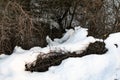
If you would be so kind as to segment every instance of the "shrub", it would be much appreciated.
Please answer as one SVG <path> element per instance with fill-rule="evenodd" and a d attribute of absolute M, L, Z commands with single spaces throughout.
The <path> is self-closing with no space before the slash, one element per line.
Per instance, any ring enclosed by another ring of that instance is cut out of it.
<path fill-rule="evenodd" d="M 26 11 L 25 7 L 22 7 L 24 6 L 18 3 L 20 2 L 12 1 L 7 1 L 6 3 L 5 1 L 4 7 L 2 4 L 2 12 L 0 14 L 0 20 L 1 18 L 0 25 L 0 54 L 4 53 L 5 54 L 11 54 L 13 50 L 16 45 L 19 46 L 23 47 L 25 49 L 29 49 L 34 46 L 39 46 L 43 47 L 46 46 L 47 42 L 46 44 L 46 36 L 49 35 L 53 37 L 51 38 L 57 37 L 56 35 L 56 34 L 59 35 L 58 37 L 61 37 L 62 33 L 55 33 L 55 31 L 59 32 L 59 30 L 51 30 L 48 24 L 36 22 L 34 21 L 32 15 L 30 15 L 30 11 Z"/>

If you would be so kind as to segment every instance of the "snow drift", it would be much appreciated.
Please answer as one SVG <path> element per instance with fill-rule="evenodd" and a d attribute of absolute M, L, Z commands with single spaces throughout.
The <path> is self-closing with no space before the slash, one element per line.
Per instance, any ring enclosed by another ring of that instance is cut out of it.
<path fill-rule="evenodd" d="M 50 67 L 48 71 L 40 73 L 41 72 L 33 72 L 33 73 L 25 71 L 25 63 L 30 63 L 36 60 L 37 55 L 41 53 L 42 54 L 44 54 L 50 52 L 52 49 L 52 51 L 56 51 L 63 50 L 73 52 L 79 52 L 79 53 L 87 48 L 90 43 L 94 43 L 96 41 L 103 41 L 92 37 L 87 37 L 87 29 L 81 28 L 82 27 L 78 27 L 74 30 L 72 29 L 68 30 L 66 34 L 60 39 L 54 39 L 54 41 L 53 41 L 48 37 L 47 36 L 47 40 L 49 44 L 46 48 L 35 47 L 29 50 L 24 50 L 19 47 L 16 47 L 12 55 L 9 56 L 5 55 L 0 55 L 0 79 L 3 80 L 116 80 L 114 79 L 119 80 L 120 78 L 120 46 L 120 33 L 116 33 L 112 34 L 105 40 L 106 46 L 107 49 L 108 47 L 108 51 L 106 54 L 100 55 L 93 54 L 89 55 L 79 58 L 69 58 L 63 61 L 62 62 L 59 66 L 54 66 Z"/>

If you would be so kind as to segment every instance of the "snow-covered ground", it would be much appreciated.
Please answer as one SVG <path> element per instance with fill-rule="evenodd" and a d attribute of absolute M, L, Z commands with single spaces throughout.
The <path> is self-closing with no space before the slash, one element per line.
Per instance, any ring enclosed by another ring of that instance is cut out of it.
<path fill-rule="evenodd" d="M 62 61 L 62 63 L 58 66 L 54 66 L 50 67 L 48 71 L 44 72 L 32 72 L 25 71 L 25 64 L 28 63 L 32 62 L 37 59 L 36 58 L 38 54 L 45 54 L 51 51 L 64 51 L 77 52 L 81 52 L 87 48 L 90 43 L 94 43 L 96 41 L 103 41 L 92 37 L 91 36 L 87 37 L 87 29 L 82 28 L 80 27 L 76 27 L 74 31 L 73 29 L 67 30 L 67 31 L 63 38 L 59 39 L 54 39 L 54 41 L 53 41 L 48 37 L 46 38 L 48 43 L 48 46 L 44 48 L 36 47 L 32 48 L 29 50 L 24 50 L 20 47 L 16 47 L 14 50 L 13 54 L 9 56 L 5 55 L 0 55 L 0 80 L 120 80 L 120 33 L 116 33 L 112 34 L 105 40 L 106 48 L 108 48 L 108 52 L 107 52 L 103 55 L 97 55 L 93 54 L 82 57 L 73 58 L 69 58 Z"/>

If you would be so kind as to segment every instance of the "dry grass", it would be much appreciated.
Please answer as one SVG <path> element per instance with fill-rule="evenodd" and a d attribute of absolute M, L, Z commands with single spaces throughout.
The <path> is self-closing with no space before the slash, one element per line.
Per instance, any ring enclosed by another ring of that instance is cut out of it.
<path fill-rule="evenodd" d="M 32 22 L 32 17 L 27 11 L 23 10 L 22 5 L 21 5 L 14 1 L 15 2 L 9 1 L 8 1 L 4 7 L 1 14 L 0 19 L 1 19 L 0 22 L 0 54 L 3 53 L 7 54 L 11 54 L 13 50 L 16 45 L 21 46 L 26 49 L 28 49 L 36 45 L 36 46 L 39 45 L 44 46 L 45 44 L 45 39 L 44 35 L 45 36 L 47 32 L 46 33 L 44 32 L 45 30 L 43 27 L 39 26 L 39 28 L 36 28 L 34 25 L 33 20 Z M 36 37 L 36 34 L 38 34 L 40 35 Z M 43 39 L 43 40 L 41 39 L 42 37 Z"/>

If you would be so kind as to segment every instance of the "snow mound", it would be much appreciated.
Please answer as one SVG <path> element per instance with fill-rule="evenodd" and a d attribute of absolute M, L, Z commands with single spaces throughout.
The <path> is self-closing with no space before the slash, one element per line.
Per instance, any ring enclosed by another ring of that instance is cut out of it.
<path fill-rule="evenodd" d="M 52 41 L 47 35 L 46 41 L 47 39 L 48 45 L 47 47 L 49 47 L 51 51 L 56 51 L 57 52 L 61 51 L 68 52 L 68 51 L 72 53 L 72 52 L 76 52 L 81 53 L 88 47 L 90 43 L 94 43 L 96 41 L 102 41 L 100 39 L 96 39 L 91 36 L 87 37 L 88 33 L 86 28 L 82 28 L 80 26 L 76 27 L 75 27 L 74 31 L 73 29 L 67 30 L 66 34 L 60 39 L 54 39 L 54 41 Z"/>
<path fill-rule="evenodd" d="M 32 48 L 29 50 L 23 50 L 22 48 L 18 47 L 16 47 L 13 54 L 9 56 L 5 55 L 0 55 L 0 79 L 3 80 L 120 80 L 120 37 L 120 33 L 116 33 L 112 34 L 105 40 L 106 46 L 107 49 L 108 47 L 108 51 L 106 54 L 100 55 L 89 55 L 79 58 L 69 58 L 63 61 L 62 62 L 59 66 L 54 66 L 50 67 L 48 71 L 40 73 L 41 72 L 33 72 L 33 73 L 25 71 L 25 63 L 30 63 L 37 59 L 36 58 L 38 54 L 47 53 L 51 51 L 49 50 L 57 50 L 58 48 L 64 50 L 70 51 L 71 52 L 85 50 L 85 49 L 90 43 L 94 43 L 95 41 L 99 40 L 92 37 L 87 37 L 87 30 L 83 28 L 79 27 L 78 27 L 74 30 L 72 29 L 68 30 L 66 34 L 60 39 L 54 39 L 54 41 L 50 40 L 49 36 L 47 39 L 49 44 L 50 45 L 44 48 L 36 47 Z"/>

